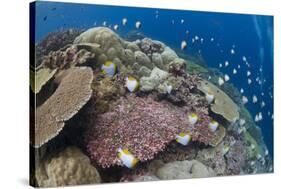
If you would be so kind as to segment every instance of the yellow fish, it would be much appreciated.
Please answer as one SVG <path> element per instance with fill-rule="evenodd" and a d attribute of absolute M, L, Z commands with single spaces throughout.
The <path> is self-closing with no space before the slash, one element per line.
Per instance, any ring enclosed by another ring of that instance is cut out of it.
<path fill-rule="evenodd" d="M 191 135 L 190 135 L 187 133 L 180 133 L 180 134 L 176 136 L 176 141 L 181 144 L 185 146 L 188 145 L 188 144 L 191 140 Z"/>
<path fill-rule="evenodd" d="M 117 65 L 111 61 L 105 61 L 107 62 L 103 63 L 101 69 L 102 69 L 102 73 L 109 76 L 109 77 L 113 77 L 117 72 Z"/>
<path fill-rule="evenodd" d="M 129 149 L 125 149 L 119 148 L 118 151 L 117 155 L 118 157 L 126 167 L 131 168 L 135 167 L 139 160 L 134 157 L 128 150 Z"/>
<path fill-rule="evenodd" d="M 135 78 L 131 76 L 127 76 L 129 77 L 126 77 L 126 84 L 125 84 L 127 88 L 130 92 L 135 92 L 139 89 L 140 85 L 138 80 Z"/>
<path fill-rule="evenodd" d="M 206 94 L 206 99 L 208 103 L 208 104 L 212 103 L 214 99 L 214 95 L 209 93 Z"/>
<path fill-rule="evenodd" d="M 213 120 L 209 123 L 209 125 L 208 126 L 211 131 L 214 132 L 216 131 L 219 125 L 217 121 Z"/>
<path fill-rule="evenodd" d="M 198 115 L 194 113 L 193 112 L 190 116 L 189 114 L 189 120 L 190 124 L 194 125 L 195 124 L 197 123 L 198 119 Z"/>

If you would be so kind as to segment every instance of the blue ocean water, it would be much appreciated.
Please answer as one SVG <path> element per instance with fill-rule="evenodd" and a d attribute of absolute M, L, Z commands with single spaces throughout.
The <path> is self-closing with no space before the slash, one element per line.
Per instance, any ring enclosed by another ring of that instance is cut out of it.
<path fill-rule="evenodd" d="M 123 35 L 131 31 L 136 30 L 135 25 L 136 21 L 141 21 L 141 26 L 138 31 L 151 38 L 162 41 L 171 47 L 179 49 L 183 40 L 187 40 L 187 48 L 183 51 L 190 54 L 196 54 L 200 53 L 208 67 L 219 69 L 221 72 L 230 76 L 230 82 L 238 89 L 244 89 L 243 95 L 250 101 L 245 105 L 250 111 L 254 118 L 257 114 L 261 113 L 263 119 L 256 123 L 262 130 L 265 142 L 271 155 L 273 155 L 273 17 L 261 15 L 231 14 L 222 13 L 156 9 L 152 8 L 142 8 L 109 6 L 47 2 L 39 2 L 36 3 L 36 27 L 35 42 L 39 42 L 43 38 L 50 32 L 71 28 L 87 29 L 96 26 L 102 26 L 105 21 L 107 27 L 113 27 L 116 23 L 120 26 L 116 32 Z M 128 22 L 126 26 L 122 26 L 122 18 L 127 18 Z M 258 98 L 257 103 L 253 103 L 252 99 L 254 95 Z M 192 42 L 197 36 L 200 42 L 193 44 Z M 225 67 L 225 61 L 229 61 L 229 66 Z M 237 74 L 233 74 L 234 67 L 237 71 Z M 247 71 L 251 71 L 251 75 L 247 76 Z M 248 85 L 248 79 L 251 79 L 252 83 Z M 242 60 L 245 56 L 247 64 Z M 220 64 L 224 65 L 220 68 Z"/>

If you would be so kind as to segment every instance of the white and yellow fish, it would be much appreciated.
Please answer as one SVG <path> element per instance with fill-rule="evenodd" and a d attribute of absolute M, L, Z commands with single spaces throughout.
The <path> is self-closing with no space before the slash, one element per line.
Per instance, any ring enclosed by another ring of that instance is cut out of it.
<path fill-rule="evenodd" d="M 127 88 L 130 92 L 135 92 L 139 89 L 140 85 L 138 80 L 134 77 L 133 76 L 130 76 L 126 77 L 126 84 L 125 84 Z"/>
<path fill-rule="evenodd" d="M 226 73 L 224 77 L 225 81 L 229 81 L 230 79 L 230 78 Z"/>
<path fill-rule="evenodd" d="M 238 134 L 245 133 L 246 132 L 246 128 L 244 126 L 238 129 Z"/>
<path fill-rule="evenodd" d="M 194 125 L 195 124 L 197 123 L 198 119 L 199 119 L 197 114 L 193 113 L 190 115 L 189 116 L 189 120 L 190 124 Z"/>
<path fill-rule="evenodd" d="M 266 105 L 264 101 L 262 101 L 261 104 L 261 108 L 262 108 Z"/>
<path fill-rule="evenodd" d="M 103 74 L 108 75 L 106 76 L 113 77 L 117 72 L 117 65 L 111 61 L 105 61 L 107 62 L 103 63 L 101 69 Z"/>
<path fill-rule="evenodd" d="M 135 26 L 138 30 L 141 26 L 141 23 L 142 22 L 138 21 L 135 23 Z"/>
<path fill-rule="evenodd" d="M 224 80 L 220 77 L 219 76 L 218 81 L 219 86 L 220 86 L 224 84 Z"/>
<path fill-rule="evenodd" d="M 138 162 L 139 160 L 132 155 L 128 150 L 129 149 L 126 149 L 118 148 L 118 152 L 117 155 L 118 157 L 126 167 L 130 168 L 134 168 Z"/>
<path fill-rule="evenodd" d="M 213 120 L 209 123 L 209 125 L 208 126 L 211 131 L 214 132 L 216 131 L 219 125 L 217 121 Z"/>
<path fill-rule="evenodd" d="M 265 156 L 266 156 L 270 153 L 269 152 L 266 148 L 265 152 Z"/>
<path fill-rule="evenodd" d="M 206 95 L 206 99 L 208 103 L 209 104 L 213 102 L 215 97 L 214 96 L 213 94 L 207 93 Z"/>
<path fill-rule="evenodd" d="M 230 52 L 231 54 L 235 54 L 235 50 L 233 49 L 231 49 Z"/>
<path fill-rule="evenodd" d="M 237 74 L 237 71 L 234 67 L 233 72 L 234 75 Z"/>
<path fill-rule="evenodd" d="M 184 50 L 186 48 L 187 44 L 187 42 L 183 40 L 181 43 L 181 50 Z"/>
<path fill-rule="evenodd" d="M 230 146 L 226 144 L 225 143 L 222 149 L 222 154 L 224 155 L 228 153 L 230 149 Z"/>
<path fill-rule="evenodd" d="M 251 148 L 253 151 L 256 147 L 254 144 L 251 144 Z"/>
<path fill-rule="evenodd" d="M 245 119 L 240 119 L 239 121 L 239 125 L 242 126 L 246 123 Z"/>
<path fill-rule="evenodd" d="M 253 82 L 252 81 L 251 79 L 248 79 L 248 83 L 249 85 Z"/>
<path fill-rule="evenodd" d="M 252 101 L 254 102 L 252 103 L 256 103 L 258 100 L 256 95 L 254 95 Z"/>
<path fill-rule="evenodd" d="M 165 92 L 169 94 L 171 94 L 173 88 L 172 85 L 169 85 L 165 84 Z"/>
<path fill-rule="evenodd" d="M 226 68 L 229 64 L 229 62 L 227 61 L 225 61 L 225 66 Z"/>
<path fill-rule="evenodd" d="M 127 18 L 123 18 L 122 20 L 122 24 L 124 27 L 127 23 Z"/>
<path fill-rule="evenodd" d="M 180 133 L 180 134 L 176 136 L 176 141 L 181 144 L 185 146 L 188 145 L 191 140 L 191 135 L 190 135 L 187 133 Z"/>
<path fill-rule="evenodd" d="M 118 30 L 119 26 L 117 24 L 113 26 L 114 30 Z"/>
<path fill-rule="evenodd" d="M 242 103 L 245 104 L 248 102 L 248 98 L 246 96 L 242 96 Z"/>

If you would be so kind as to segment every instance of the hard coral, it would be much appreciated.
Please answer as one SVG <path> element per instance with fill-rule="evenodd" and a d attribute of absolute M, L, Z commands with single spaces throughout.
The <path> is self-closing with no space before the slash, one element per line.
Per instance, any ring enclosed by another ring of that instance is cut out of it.
<path fill-rule="evenodd" d="M 37 183 L 38 183 L 39 187 L 53 187 L 69 185 L 90 184 L 96 183 L 100 183 L 101 179 L 99 174 L 95 167 L 91 165 L 89 158 L 85 155 L 76 147 L 68 147 L 67 149 L 61 152 L 55 156 L 51 158 L 44 161 L 35 171 Z"/>
<path fill-rule="evenodd" d="M 87 67 L 82 67 L 78 68 L 71 68 L 65 71 L 66 72 L 60 82 L 58 87 L 52 96 L 47 99 L 42 105 L 37 108 L 36 112 L 35 135 L 34 141 L 32 141 L 35 147 L 39 147 L 58 135 L 64 126 L 64 122 L 68 120 L 76 114 L 86 103 L 90 98 L 92 94 L 91 84 L 93 79 L 92 69 Z"/>
<path fill-rule="evenodd" d="M 69 29 L 64 31 L 53 32 L 49 34 L 41 41 L 37 44 L 36 43 L 35 49 L 36 61 L 36 65 L 37 67 L 40 63 L 41 65 L 42 57 L 46 55 L 47 55 L 52 51 L 56 51 L 65 46 L 72 43 L 73 41 L 81 32 L 80 30 L 73 29 Z"/>
<path fill-rule="evenodd" d="M 232 100 L 229 96 L 228 96 L 221 90 L 213 84 L 212 83 L 202 79 L 198 85 L 198 89 L 204 93 L 207 94 L 211 94 L 215 96 L 215 101 L 212 105 L 211 103 L 211 109 L 213 112 L 222 116 L 227 120 L 230 122 L 233 122 L 239 119 L 239 116 L 238 107 Z"/>
<path fill-rule="evenodd" d="M 164 101 L 158 102 L 149 97 L 137 97 L 132 94 L 121 98 L 117 103 L 116 107 L 111 112 L 107 112 L 98 116 L 90 125 L 91 128 L 87 132 L 86 137 L 87 149 L 92 160 L 96 162 L 103 167 L 109 167 L 115 165 L 123 165 L 117 156 L 117 150 L 119 147 L 126 148 L 137 158 L 142 162 L 152 159 L 159 152 L 164 150 L 168 143 L 175 139 L 175 136 L 181 132 L 189 132 L 195 141 L 201 142 L 208 145 L 214 136 L 214 134 L 208 130 L 207 126 L 210 121 L 209 116 L 201 112 L 196 112 L 200 118 L 200 121 L 194 126 L 188 122 L 187 115 L 190 114 L 186 109 L 173 106 Z"/>
<path fill-rule="evenodd" d="M 42 68 L 37 71 L 33 72 L 31 70 L 30 76 L 31 78 L 30 83 L 32 91 L 36 94 L 39 93 L 43 86 L 54 76 L 57 71 L 57 69 L 52 69 L 54 70 L 47 68 Z"/>

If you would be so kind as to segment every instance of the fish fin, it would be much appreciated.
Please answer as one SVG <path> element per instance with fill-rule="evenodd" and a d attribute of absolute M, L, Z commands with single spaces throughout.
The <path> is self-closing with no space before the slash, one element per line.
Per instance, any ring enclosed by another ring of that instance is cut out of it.
<path fill-rule="evenodd" d="M 131 165 L 132 163 L 132 168 L 135 167 L 139 160 L 135 158 L 133 158 L 132 162 Z"/>
<path fill-rule="evenodd" d="M 117 154 L 118 158 L 121 158 L 122 155 L 119 151 Z"/>
<path fill-rule="evenodd" d="M 123 149 L 123 151 L 126 155 L 130 155 L 131 154 L 128 149 Z"/>

